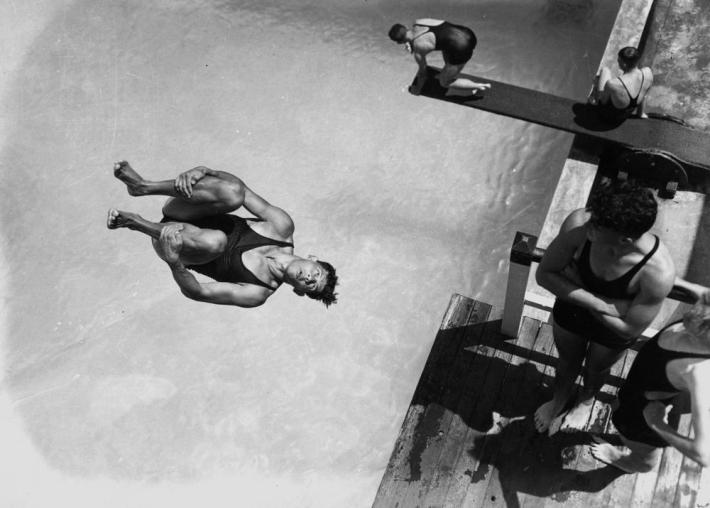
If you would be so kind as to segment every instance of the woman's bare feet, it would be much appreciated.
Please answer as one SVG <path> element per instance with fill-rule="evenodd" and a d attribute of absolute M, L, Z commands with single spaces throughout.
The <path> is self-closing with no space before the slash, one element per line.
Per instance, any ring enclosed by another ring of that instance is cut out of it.
<path fill-rule="evenodd" d="M 107 227 L 110 229 L 114 229 L 128 227 L 132 227 L 133 219 L 136 214 L 129 212 L 120 211 L 116 209 L 109 209 L 107 219 Z"/>
<path fill-rule="evenodd" d="M 534 424 L 537 431 L 541 433 L 548 431 L 552 422 L 557 416 L 559 411 L 555 406 L 554 400 L 550 400 L 541 405 L 535 412 L 534 417 Z"/>
<path fill-rule="evenodd" d="M 579 400 L 575 406 L 568 411 L 561 424 L 560 430 L 564 432 L 571 432 L 584 429 L 589 419 L 594 399 L 589 399 Z"/>
<path fill-rule="evenodd" d="M 630 451 L 622 450 L 598 437 L 593 437 L 594 442 L 590 447 L 591 454 L 598 460 L 617 468 L 627 473 L 648 472 L 654 467 L 646 461 L 640 458 L 636 458 Z"/>
<path fill-rule="evenodd" d="M 114 164 L 114 176 L 126 184 L 129 195 L 134 196 L 141 196 L 146 194 L 145 181 L 130 165 L 127 161 L 119 161 Z"/>

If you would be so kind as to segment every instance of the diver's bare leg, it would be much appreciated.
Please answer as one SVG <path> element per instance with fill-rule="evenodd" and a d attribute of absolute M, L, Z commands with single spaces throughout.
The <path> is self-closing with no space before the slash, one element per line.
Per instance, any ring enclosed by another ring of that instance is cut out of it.
<path fill-rule="evenodd" d="M 164 215 L 179 220 L 187 221 L 207 216 L 228 213 L 241 207 L 244 201 L 244 185 L 241 180 L 231 175 L 224 173 L 225 177 L 204 176 L 192 186 L 192 195 L 188 198 L 178 193 L 174 180 L 154 181 L 146 180 L 133 169 L 127 161 L 119 161 L 114 166 L 114 175 L 126 185 L 129 194 L 133 196 L 162 195 L 171 197 L 163 208 Z"/>
<path fill-rule="evenodd" d="M 186 264 L 202 264 L 210 261 L 223 252 L 227 244 L 227 237 L 222 231 L 209 229 L 199 228 L 188 223 L 179 223 L 182 227 L 180 233 L 183 240 L 183 248 L 180 256 Z M 111 229 L 126 228 L 146 234 L 154 240 L 159 240 L 162 229 L 167 225 L 176 223 L 155 223 L 147 220 L 135 213 L 110 209 L 107 218 L 107 227 Z"/>

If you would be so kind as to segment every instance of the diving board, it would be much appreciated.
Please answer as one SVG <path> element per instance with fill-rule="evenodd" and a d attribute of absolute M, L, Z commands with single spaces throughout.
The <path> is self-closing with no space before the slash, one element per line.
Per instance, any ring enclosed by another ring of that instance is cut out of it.
<path fill-rule="evenodd" d="M 446 95 L 446 90 L 435 78 L 440 69 L 428 67 L 426 77 L 419 94 L 424 96 L 494 113 L 589 137 L 630 147 L 654 149 L 669 152 L 686 164 L 706 170 L 710 169 L 710 134 L 683 126 L 675 122 L 653 118 L 647 119 L 630 118 L 616 127 L 603 123 L 598 117 L 594 107 L 575 100 L 466 74 L 459 75 L 477 82 L 490 83 L 491 88 L 472 96 Z M 413 88 L 417 81 L 415 76 Z"/>

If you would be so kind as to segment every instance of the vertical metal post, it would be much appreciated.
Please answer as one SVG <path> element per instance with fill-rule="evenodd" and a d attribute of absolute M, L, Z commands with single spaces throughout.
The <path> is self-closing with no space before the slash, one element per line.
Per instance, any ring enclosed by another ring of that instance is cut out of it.
<path fill-rule="evenodd" d="M 514 239 L 510 255 L 510 263 L 506 294 L 501 329 L 502 333 L 510 337 L 517 337 L 524 305 L 524 300 L 533 253 L 537 244 L 538 236 L 517 232 Z"/>

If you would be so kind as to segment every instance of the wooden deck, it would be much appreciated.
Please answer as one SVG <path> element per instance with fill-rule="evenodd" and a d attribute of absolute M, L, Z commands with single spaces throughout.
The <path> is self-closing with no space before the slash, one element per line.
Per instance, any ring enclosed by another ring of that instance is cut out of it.
<path fill-rule="evenodd" d="M 593 406 L 585 430 L 551 436 L 536 434 L 530 417 L 537 406 L 551 397 L 551 385 L 556 355 L 550 326 L 525 317 L 517 340 L 507 339 L 499 333 L 500 321 L 488 319 L 492 310 L 489 305 L 458 295 L 453 295 L 404 421 L 374 503 L 375 507 L 517 507 L 578 506 L 590 507 L 647 506 L 692 507 L 710 506 L 705 487 L 698 493 L 703 469 L 668 447 L 655 471 L 639 475 L 626 474 L 596 461 L 587 451 L 592 433 L 614 434 L 609 418 L 611 402 L 636 353 L 632 349 L 613 369 L 612 376 Z M 680 417 L 680 429 L 687 431 L 689 422 L 687 415 Z"/>

